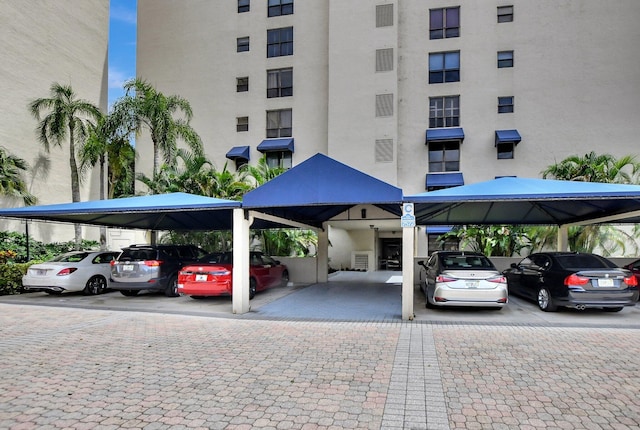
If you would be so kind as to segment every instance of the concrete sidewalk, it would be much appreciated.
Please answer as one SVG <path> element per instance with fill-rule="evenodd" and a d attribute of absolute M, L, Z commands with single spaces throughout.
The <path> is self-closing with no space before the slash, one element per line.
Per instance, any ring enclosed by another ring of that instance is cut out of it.
<path fill-rule="evenodd" d="M 0 429 L 115 429 L 119 428 L 286 429 L 635 429 L 640 428 L 640 374 L 638 370 L 640 335 L 638 329 L 586 327 L 494 326 L 475 323 L 283 321 L 208 317 L 147 312 L 78 309 L 1 303 L 0 312 Z"/>

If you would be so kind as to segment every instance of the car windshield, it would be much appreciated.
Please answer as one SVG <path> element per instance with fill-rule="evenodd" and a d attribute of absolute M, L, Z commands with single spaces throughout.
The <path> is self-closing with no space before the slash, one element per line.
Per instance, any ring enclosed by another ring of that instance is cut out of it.
<path fill-rule="evenodd" d="M 70 262 L 72 263 L 81 261 L 86 258 L 89 253 L 71 253 L 67 254 L 64 254 L 59 256 L 49 261 L 56 262 Z"/>
<path fill-rule="evenodd" d="M 232 264 L 232 253 L 223 253 L 217 252 L 219 253 L 214 253 L 208 254 L 201 258 L 199 262 L 211 264 Z"/>
<path fill-rule="evenodd" d="M 481 255 L 449 255 L 442 259 L 442 263 L 445 269 L 464 269 L 473 268 L 494 269 L 493 264 L 485 257 Z"/>
<path fill-rule="evenodd" d="M 575 254 L 573 255 L 565 255 L 557 256 L 556 259 L 560 266 L 565 269 L 599 269 L 616 267 L 615 265 L 602 258 L 588 254 Z"/>

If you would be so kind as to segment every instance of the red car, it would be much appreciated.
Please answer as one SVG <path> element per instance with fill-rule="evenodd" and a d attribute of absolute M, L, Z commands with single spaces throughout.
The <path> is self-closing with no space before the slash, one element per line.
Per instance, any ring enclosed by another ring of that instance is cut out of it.
<path fill-rule="evenodd" d="M 196 298 L 211 296 L 232 296 L 232 267 L 233 257 L 231 252 L 210 253 L 197 262 L 184 267 L 180 271 L 178 275 L 178 293 Z M 254 297 L 257 291 L 261 291 L 276 286 L 286 286 L 289 281 L 289 274 L 286 266 L 274 259 L 259 252 L 250 252 L 250 268 L 249 273 L 250 277 L 249 294 L 250 299 Z"/>

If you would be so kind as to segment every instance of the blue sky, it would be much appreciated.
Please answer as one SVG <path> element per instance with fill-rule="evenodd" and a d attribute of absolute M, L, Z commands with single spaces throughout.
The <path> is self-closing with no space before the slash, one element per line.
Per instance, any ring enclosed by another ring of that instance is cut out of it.
<path fill-rule="evenodd" d="M 122 88 L 123 83 L 127 80 L 135 77 L 136 64 L 136 44 L 137 0 L 110 0 L 110 7 L 109 57 L 109 72 L 108 95 L 109 105 L 124 94 Z"/>

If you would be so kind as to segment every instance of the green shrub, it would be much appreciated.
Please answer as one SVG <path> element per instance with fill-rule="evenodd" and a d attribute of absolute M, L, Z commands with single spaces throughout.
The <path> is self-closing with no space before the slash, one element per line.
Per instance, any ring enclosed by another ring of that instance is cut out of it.
<path fill-rule="evenodd" d="M 20 294 L 22 290 L 22 277 L 26 272 L 28 267 L 35 262 L 31 262 L 29 263 L 12 263 L 0 264 L 0 295 Z"/>

